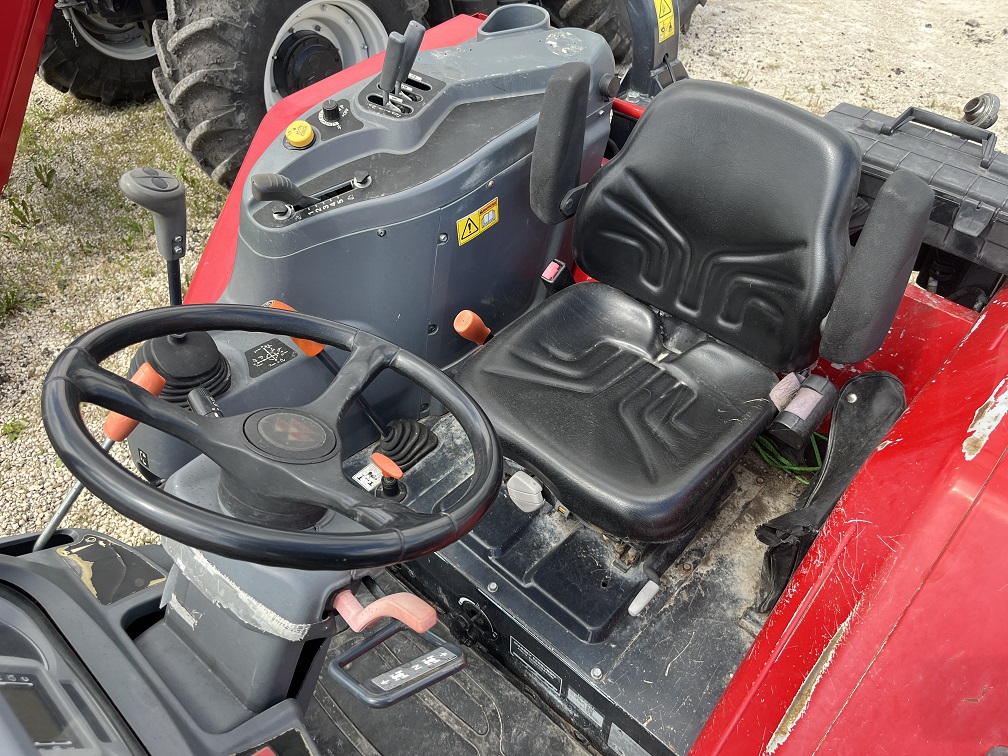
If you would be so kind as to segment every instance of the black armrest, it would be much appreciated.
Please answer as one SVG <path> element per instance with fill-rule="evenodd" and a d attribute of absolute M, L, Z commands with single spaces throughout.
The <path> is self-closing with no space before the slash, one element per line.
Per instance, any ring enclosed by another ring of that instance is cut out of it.
<path fill-rule="evenodd" d="M 822 356 L 834 363 L 853 364 L 864 360 L 880 348 L 893 321 L 923 239 L 934 201 L 934 192 L 923 180 L 907 170 L 896 170 L 884 184 L 875 201 L 839 286 L 835 299 L 823 323 L 820 350 Z"/>

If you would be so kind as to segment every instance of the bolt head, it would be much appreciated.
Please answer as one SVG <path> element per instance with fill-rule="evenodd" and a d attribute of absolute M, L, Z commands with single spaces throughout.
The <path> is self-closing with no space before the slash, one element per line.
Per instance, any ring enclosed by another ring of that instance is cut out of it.
<path fill-rule="evenodd" d="M 490 180 L 487 185 L 487 188 L 492 188 L 495 186 L 495 182 L 494 180 Z"/>
<path fill-rule="evenodd" d="M 386 230 L 384 229 L 378 229 L 377 232 L 377 236 L 382 237 L 386 236 Z"/>
<path fill-rule="evenodd" d="M 856 403 L 858 399 L 857 395 L 854 393 L 850 393 L 845 396 L 847 402 L 851 404 Z"/>
<path fill-rule="evenodd" d="M 321 26 L 317 24 L 313 26 L 315 32 L 321 32 Z"/>
<path fill-rule="evenodd" d="M 487 589 L 490 593 L 494 593 L 498 590 L 498 586 L 496 582 L 492 582 L 488 584 Z"/>
<path fill-rule="evenodd" d="M 446 243 L 448 240 L 448 235 L 445 233 L 441 233 L 438 238 L 440 243 Z"/>
<path fill-rule="evenodd" d="M 597 667 L 593 667 L 590 672 L 591 677 L 595 680 L 600 680 L 603 674 L 601 669 Z"/>

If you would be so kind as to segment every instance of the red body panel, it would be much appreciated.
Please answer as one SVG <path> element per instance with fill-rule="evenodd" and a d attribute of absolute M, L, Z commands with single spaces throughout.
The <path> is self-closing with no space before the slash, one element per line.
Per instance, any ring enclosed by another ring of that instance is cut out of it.
<path fill-rule="evenodd" d="M 1008 422 L 999 422 L 1008 401 L 1008 291 L 997 296 L 936 374 L 921 386 L 909 408 L 848 489 L 761 632 L 696 743 L 693 753 L 809 753 L 813 751 L 855 753 L 983 753 L 994 745 L 1008 743 L 1008 664 L 1005 627 L 1008 611 L 1008 464 L 1003 459 L 1008 441 Z M 973 432 L 977 419 L 986 432 Z"/>
<path fill-rule="evenodd" d="M 980 316 L 977 312 L 952 302 L 913 285 L 908 285 L 887 338 L 878 352 L 860 364 L 838 368 L 821 359 L 815 371 L 827 375 L 838 387 L 858 373 L 876 370 L 890 371 L 903 382 L 909 404 L 933 376 L 974 325 Z"/>
<path fill-rule="evenodd" d="M 251 168 L 272 141 L 283 133 L 288 124 L 314 105 L 333 93 L 380 72 L 384 57 L 383 52 L 282 100 L 268 112 L 259 127 L 234 185 L 240 187 L 245 183 Z M 185 298 L 185 303 L 215 303 L 224 292 L 233 269 L 239 225 L 241 190 L 230 193 L 206 245 L 201 259 Z M 482 20 L 472 16 L 459 16 L 429 30 L 425 35 L 421 49 L 425 50 L 456 45 L 473 37 Z"/>
<path fill-rule="evenodd" d="M 4 33 L 0 35 L 0 189 L 5 186 L 9 177 L 31 88 L 53 6 L 52 0 L 5 0 L 3 12 Z"/>

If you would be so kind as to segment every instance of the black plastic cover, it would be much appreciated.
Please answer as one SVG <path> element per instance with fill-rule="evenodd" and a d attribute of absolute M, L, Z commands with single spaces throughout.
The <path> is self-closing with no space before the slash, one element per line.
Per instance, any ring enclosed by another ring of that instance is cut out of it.
<path fill-rule="evenodd" d="M 886 133 L 899 120 L 845 102 L 826 114 L 826 119 L 844 129 L 855 139 L 864 153 L 859 195 L 871 202 L 876 198 L 883 184 L 897 168 L 911 171 L 930 185 L 936 194 L 925 237 L 925 243 L 1003 274 L 1008 274 L 1008 156 L 994 149 L 994 135 L 967 124 L 958 124 L 950 119 L 935 121 L 925 118 L 930 123 L 951 122 L 951 126 L 961 135 L 920 123 L 920 110 L 914 109 L 913 119 L 905 119 L 890 133 Z M 977 131 L 987 135 L 980 143 L 973 137 Z"/>
<path fill-rule="evenodd" d="M 537 125 L 531 163 L 530 196 L 532 210 L 541 221 L 548 224 L 557 224 L 567 219 L 568 215 L 561 211 L 560 205 L 567 193 L 579 184 L 585 136 L 585 115 L 587 108 L 591 70 L 587 64 L 573 61 L 558 68 L 548 81 L 543 100 L 544 106 Z"/>
<path fill-rule="evenodd" d="M 778 380 L 773 372 L 733 348 L 706 337 L 681 322 L 659 318 L 652 309 L 609 286 L 589 282 L 564 289 L 502 331 L 461 366 L 456 378 L 491 418 L 506 455 L 536 473 L 558 500 L 584 519 L 614 535 L 648 542 L 670 540 L 705 513 L 711 496 L 751 442 L 768 424 L 774 412 L 768 393 Z"/>
<path fill-rule="evenodd" d="M 686 80 L 660 93 L 649 106 L 621 152 L 597 173 L 589 185 L 576 216 L 574 239 L 577 262 L 588 274 L 697 327 L 781 373 L 804 368 L 816 360 L 820 324 L 829 309 L 849 255 L 848 226 L 860 173 L 860 153 L 855 143 L 841 129 L 791 104 L 750 90 L 710 81 Z"/>

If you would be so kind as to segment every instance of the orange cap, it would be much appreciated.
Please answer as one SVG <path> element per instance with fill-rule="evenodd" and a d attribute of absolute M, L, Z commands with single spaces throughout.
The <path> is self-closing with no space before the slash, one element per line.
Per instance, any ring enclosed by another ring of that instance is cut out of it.
<path fill-rule="evenodd" d="M 123 442 L 135 428 L 139 425 L 139 421 L 116 412 L 110 412 L 103 426 L 104 433 L 110 439 L 117 442 Z M 160 394 L 166 383 L 166 379 L 156 372 L 149 363 L 144 362 L 129 380 L 156 396 Z"/>
<path fill-rule="evenodd" d="M 308 356 L 315 356 L 322 352 L 325 345 L 314 341 L 293 337 L 291 337 L 294 343 Z M 263 307 L 293 312 L 297 312 L 294 308 L 279 300 L 271 300 L 268 302 L 264 303 Z"/>
<path fill-rule="evenodd" d="M 470 310 L 463 310 L 455 317 L 453 325 L 457 333 L 464 338 L 479 345 L 484 344 L 491 334 L 490 330 L 484 323 L 478 314 Z"/>
<path fill-rule="evenodd" d="M 372 460 L 386 478 L 392 478 L 399 481 L 403 476 L 403 472 L 399 466 L 391 459 L 387 456 L 381 453 L 376 452 L 371 455 Z"/>

